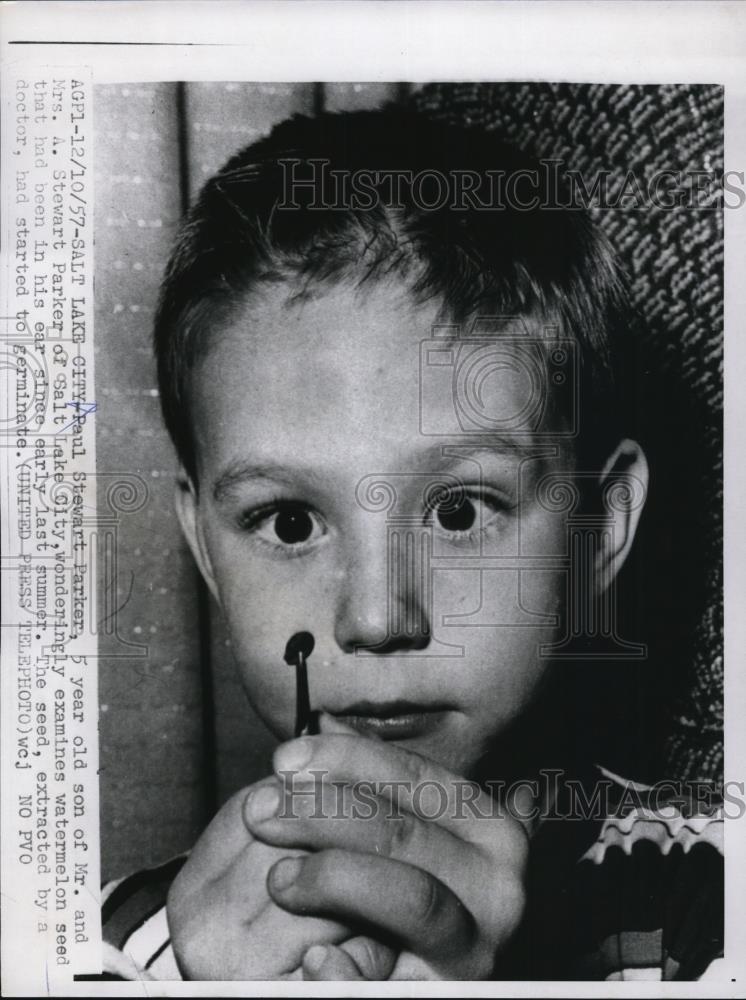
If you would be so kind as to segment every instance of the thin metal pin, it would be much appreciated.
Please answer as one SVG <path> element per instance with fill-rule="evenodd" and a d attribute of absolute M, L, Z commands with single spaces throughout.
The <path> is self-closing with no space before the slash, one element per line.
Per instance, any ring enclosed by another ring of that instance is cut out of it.
<path fill-rule="evenodd" d="M 293 634 L 287 644 L 284 656 L 285 662 L 296 667 L 296 712 L 295 737 L 301 736 L 306 729 L 309 734 L 314 734 L 316 730 L 316 713 L 311 712 L 308 680 L 307 659 L 312 652 L 315 644 L 314 636 L 308 632 L 301 632 Z"/>

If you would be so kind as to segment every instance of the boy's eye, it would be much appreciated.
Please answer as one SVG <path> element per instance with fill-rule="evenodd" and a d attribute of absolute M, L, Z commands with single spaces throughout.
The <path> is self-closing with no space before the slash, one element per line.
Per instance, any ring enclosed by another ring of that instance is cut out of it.
<path fill-rule="evenodd" d="M 510 510 L 512 505 L 505 500 L 486 492 L 475 495 L 469 495 L 463 491 L 443 491 L 431 503 L 427 517 L 441 533 L 454 542 L 468 542 L 498 527 L 500 516 Z"/>
<path fill-rule="evenodd" d="M 444 506 L 440 508 L 435 508 L 434 513 L 440 526 L 445 530 L 451 532 L 461 532 L 470 530 L 475 524 L 477 517 L 477 513 L 474 505 L 468 497 L 462 497 L 453 504 Z"/>
<path fill-rule="evenodd" d="M 243 514 L 240 519 L 240 527 L 262 541 L 271 545 L 290 547 L 300 547 L 324 533 L 323 526 L 316 515 L 308 508 L 298 503 L 286 502 L 280 502 Z"/>
<path fill-rule="evenodd" d="M 310 515 L 305 509 L 289 509 L 278 511 L 273 520 L 273 528 L 278 539 L 285 544 L 297 544 L 306 541 L 312 534 L 314 525 Z"/>

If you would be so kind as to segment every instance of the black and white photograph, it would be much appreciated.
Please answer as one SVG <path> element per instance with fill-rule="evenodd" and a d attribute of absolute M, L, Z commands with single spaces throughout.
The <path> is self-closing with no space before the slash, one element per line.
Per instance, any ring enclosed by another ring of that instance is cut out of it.
<path fill-rule="evenodd" d="M 191 983 L 204 995 L 300 995 L 310 982 L 333 995 L 361 995 L 362 982 L 405 996 L 420 983 L 491 984 L 490 990 L 595 983 L 599 996 L 630 982 L 645 995 L 740 995 L 738 933 L 725 902 L 746 806 L 738 713 L 742 656 L 737 620 L 744 535 L 724 532 L 724 516 L 744 508 L 731 374 L 745 369 L 731 327 L 746 185 L 727 124 L 745 96 L 723 75 L 646 63 L 602 70 L 538 58 L 493 59 L 487 72 L 422 71 L 402 58 L 386 79 L 314 55 L 312 75 L 238 65 L 246 27 L 262 3 L 214 4 L 243 25 L 224 45 L 158 36 L 109 37 L 75 50 L 82 68 L 48 71 L 38 44 L 5 45 L 3 369 L 9 396 L 3 422 L 3 893 L 13 906 L 2 964 L 9 995 L 26 995 L 15 949 L 26 939 L 47 975 L 47 995 L 183 995 Z M 622 4 L 463 4 L 497 33 L 497 20 L 593 16 L 620 17 Z M 387 17 L 436 18 L 453 4 L 362 4 L 379 25 Z M 292 20 L 331 6 L 285 2 L 270 7 L 297 50 L 306 46 Z M 649 4 L 666 20 L 703 15 L 702 4 Z M 174 21 L 207 5 L 153 4 Z M 717 16 L 744 34 L 745 19 L 727 2 Z"/>

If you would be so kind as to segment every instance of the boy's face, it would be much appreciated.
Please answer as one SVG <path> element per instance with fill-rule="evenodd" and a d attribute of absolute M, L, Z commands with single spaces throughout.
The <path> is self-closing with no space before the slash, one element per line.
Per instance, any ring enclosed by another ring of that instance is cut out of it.
<path fill-rule="evenodd" d="M 287 306 L 287 286 L 268 287 L 219 331 L 192 381 L 191 411 L 196 427 L 199 492 L 181 492 L 181 517 L 203 572 L 225 614 L 242 682 L 257 712 L 281 739 L 292 735 L 295 713 L 295 672 L 282 660 L 288 638 L 299 630 L 313 632 L 316 647 L 308 662 L 311 703 L 363 729 L 411 748 L 467 775 L 492 742 L 526 707 L 548 667 L 538 647 L 558 638 L 565 590 L 564 572 L 548 567 L 566 552 L 565 515 L 542 503 L 535 486 L 549 472 L 572 472 L 572 459 L 561 449 L 535 448 L 525 439 L 423 435 L 422 426 L 453 428 L 454 400 L 448 392 L 421 394 L 420 342 L 430 338 L 438 307 L 415 305 L 402 286 L 389 283 L 364 292 L 339 286 L 304 304 Z M 506 369 L 492 373 L 480 387 L 483 402 L 502 415 L 519 412 L 527 389 L 519 371 Z"/>

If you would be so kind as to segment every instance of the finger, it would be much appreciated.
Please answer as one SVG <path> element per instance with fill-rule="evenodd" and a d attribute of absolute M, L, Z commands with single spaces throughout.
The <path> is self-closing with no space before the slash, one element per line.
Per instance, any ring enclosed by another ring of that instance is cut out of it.
<path fill-rule="evenodd" d="M 519 884 L 525 865 L 524 835 L 505 824 L 494 823 L 504 836 L 494 835 L 494 845 L 476 843 L 476 839 L 460 838 L 437 823 L 425 821 L 409 811 L 392 812 L 392 802 L 378 798 L 344 800 L 348 785 L 319 781 L 312 787 L 305 786 L 281 797 L 279 787 L 273 787 L 273 810 L 270 815 L 256 815 L 249 809 L 245 820 L 257 844 L 262 843 L 290 851 L 322 851 L 332 849 L 368 853 L 414 865 L 445 883 L 487 927 L 499 929 L 514 920 L 513 914 L 523 912 Z M 500 883 L 499 892 L 485 892 L 485 883 Z M 514 857 L 510 855 L 511 841 L 519 845 Z"/>
<path fill-rule="evenodd" d="M 242 822 L 242 814 L 247 796 L 264 787 L 278 785 L 278 778 L 274 775 L 270 775 L 248 788 L 243 789 L 231 797 L 213 819 L 192 850 L 188 862 L 191 866 L 209 871 L 216 856 L 225 861 L 236 857 L 245 850 L 249 841 L 248 831 Z"/>
<path fill-rule="evenodd" d="M 393 971 L 398 957 L 397 953 L 386 945 L 369 937 L 361 936 L 344 941 L 339 947 L 331 946 L 317 945 L 309 949 L 303 960 L 303 978 L 309 980 L 352 980 L 383 981 L 388 979 Z"/>
<path fill-rule="evenodd" d="M 302 968 L 304 981 L 359 981 L 365 978 L 360 971 L 352 957 L 340 948 L 333 946 L 315 945 L 304 956 Z"/>
<path fill-rule="evenodd" d="M 271 901 L 244 930 L 242 936 L 243 968 L 248 978 L 270 978 L 279 974 L 285 974 L 299 967 L 304 955 L 315 943 L 338 944 L 349 938 L 350 929 L 335 919 L 286 911 Z"/>
<path fill-rule="evenodd" d="M 312 782 L 322 776 L 329 780 L 353 782 L 373 782 L 379 791 L 405 810 L 440 814 L 438 821 L 447 827 L 457 822 L 479 811 L 486 817 L 495 818 L 495 804 L 491 797 L 474 783 L 469 782 L 433 761 L 393 743 L 365 738 L 358 734 L 331 732 L 312 737 L 300 738 L 281 745 L 275 752 L 273 761 L 275 773 L 287 781 L 290 777 L 299 782 Z"/>
<path fill-rule="evenodd" d="M 391 947 L 371 937 L 362 935 L 345 941 L 339 946 L 353 961 L 364 978 L 368 980 L 379 981 L 388 979 L 393 971 L 399 954 Z"/>
<path fill-rule="evenodd" d="M 440 880 L 412 865 L 372 855 L 333 850 L 278 863 L 271 871 L 268 880 L 268 890 L 279 906 L 292 912 L 322 916 L 336 920 L 374 926 L 376 933 L 391 936 L 404 948 L 434 964 L 445 967 L 457 965 L 472 952 L 476 937 L 474 920 L 457 896 Z"/>
<path fill-rule="evenodd" d="M 474 910 L 482 915 L 491 926 L 497 918 L 500 907 L 500 894 L 484 893 L 485 880 L 496 877 L 499 867 L 485 852 L 434 823 L 425 821 L 408 812 L 392 813 L 392 803 L 381 799 L 350 801 L 340 794 L 350 790 L 348 785 L 335 786 L 322 781 L 312 789 L 301 789 L 297 795 L 275 795 L 276 811 L 272 816 L 256 819 L 250 812 L 246 820 L 254 838 L 254 844 L 264 843 L 274 850 L 281 848 L 289 852 L 336 850 L 369 854 L 404 862 L 422 869 L 440 879 Z"/>
<path fill-rule="evenodd" d="M 315 851 L 333 848 L 371 853 L 415 864 L 437 875 L 441 872 L 458 872 L 463 886 L 480 892 L 483 876 L 483 859 L 476 857 L 476 849 L 435 823 L 425 821 L 410 812 L 397 812 L 390 801 L 374 796 L 369 789 L 352 789 L 347 785 L 318 781 L 315 786 L 287 789 L 282 795 L 276 787 L 248 800 L 245 821 L 255 840 L 278 847 Z M 269 814 L 263 811 L 266 803 Z"/>
<path fill-rule="evenodd" d="M 274 771 L 287 782 L 313 783 L 321 778 L 328 781 L 343 781 L 353 784 L 374 784 L 377 794 L 387 798 L 403 810 L 413 813 L 448 830 L 460 839 L 484 846 L 497 861 L 527 857 L 528 838 L 521 824 L 502 814 L 495 800 L 475 782 L 468 781 L 433 761 L 393 743 L 337 733 L 329 733 L 291 741 L 280 746 L 274 754 Z"/>
<path fill-rule="evenodd" d="M 257 858 L 256 850 L 266 853 L 267 847 L 254 839 L 250 830 L 243 821 L 247 792 L 246 788 L 235 794 L 221 809 L 194 846 L 185 864 L 171 888 L 170 904 L 174 912 L 188 912 L 192 897 L 199 897 L 209 885 L 222 877 L 225 872 L 233 866 L 239 866 L 247 873 L 254 868 Z M 268 786 L 280 786 L 274 774 L 250 787 L 248 795 Z M 247 899 L 247 920 L 256 905 Z M 250 877 L 244 880 L 247 885 L 251 884 Z"/>

